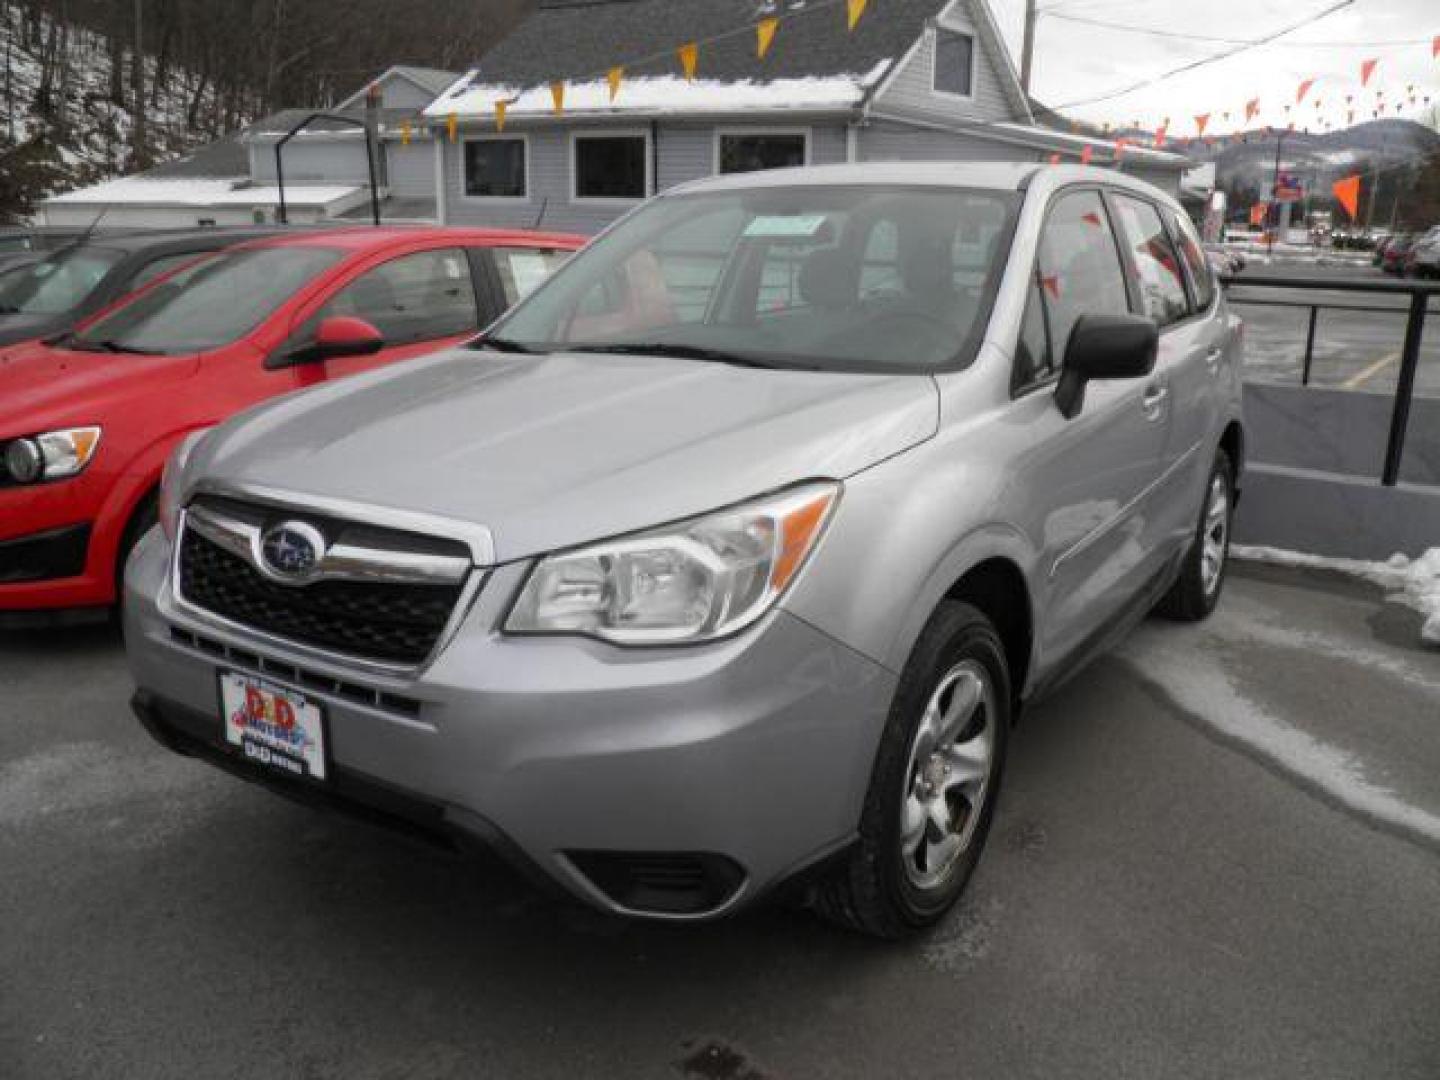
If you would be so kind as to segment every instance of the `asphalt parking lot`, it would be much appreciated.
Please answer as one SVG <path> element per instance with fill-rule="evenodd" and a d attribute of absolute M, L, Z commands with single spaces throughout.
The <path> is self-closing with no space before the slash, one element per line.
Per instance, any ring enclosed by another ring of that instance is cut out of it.
<path fill-rule="evenodd" d="M 1372 267 L 1338 267 L 1251 263 L 1226 292 L 1246 324 L 1245 357 L 1247 379 L 1290 384 L 1299 384 L 1308 325 L 1308 308 L 1253 305 L 1244 300 L 1315 302 L 1373 308 L 1369 311 L 1321 309 L 1317 317 L 1311 386 L 1392 394 L 1397 384 L 1409 297 L 1327 290 L 1284 290 L 1246 285 L 1270 277 L 1298 277 L 1310 280 L 1402 280 Z M 1430 301 L 1416 380 L 1416 394 L 1440 398 L 1440 301 Z"/>
<path fill-rule="evenodd" d="M 488 859 L 463 860 L 359 823 L 311 812 L 152 746 L 125 709 L 128 681 L 116 633 L 105 627 L 0 639 L 0 1076 L 22 1078 L 690 1077 L 723 1080 L 829 1077 L 1437 1077 L 1440 1063 L 1440 655 L 1417 646 L 1417 617 L 1353 581 L 1249 566 L 1236 573 L 1219 614 L 1200 628 L 1152 622 L 1029 714 L 1018 730 L 995 834 L 964 904 L 933 936 L 902 946 L 882 946 L 829 929 L 800 911 L 767 908 L 710 928 L 670 929 L 624 924 L 547 901 Z"/>

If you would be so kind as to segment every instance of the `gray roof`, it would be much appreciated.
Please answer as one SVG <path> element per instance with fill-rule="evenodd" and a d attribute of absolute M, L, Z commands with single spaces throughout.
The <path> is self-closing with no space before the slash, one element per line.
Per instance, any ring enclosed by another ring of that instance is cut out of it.
<path fill-rule="evenodd" d="M 326 112 L 364 122 L 366 110 L 359 108 L 322 110 L 311 108 L 291 108 L 277 111 L 254 122 L 243 132 L 243 138 L 250 141 L 284 135 L 308 116 L 318 112 Z M 420 113 L 414 109 L 382 109 L 379 114 L 382 129 L 395 127 L 405 120 L 414 120 Z M 304 129 L 306 133 L 360 131 L 353 125 L 321 119 L 315 121 Z"/>
<path fill-rule="evenodd" d="M 432 68 L 407 65 L 396 65 L 390 71 L 409 79 L 430 92 L 433 96 L 437 96 L 443 92 L 459 78 L 459 73 Z"/>
<path fill-rule="evenodd" d="M 236 134 L 231 134 L 201 147 L 183 156 L 147 170 L 143 175 L 150 178 L 213 178 L 220 179 L 246 177 L 249 171 L 247 151 Z"/>
<path fill-rule="evenodd" d="M 950 0 L 875 0 L 853 33 L 844 32 L 845 6 L 832 3 L 803 12 L 803 0 L 626 0 L 541 0 L 538 10 L 480 60 L 479 73 L 483 82 L 524 86 L 539 85 L 552 80 L 600 76 L 612 66 L 634 59 L 650 45 L 668 50 L 648 64 L 629 63 L 627 74 L 674 74 L 679 66 L 669 47 L 742 29 L 724 40 L 701 46 L 699 76 L 723 80 L 768 79 L 869 73 L 880 61 L 900 59 Z M 751 24 L 769 15 L 786 15 L 768 57 L 758 60 Z"/>

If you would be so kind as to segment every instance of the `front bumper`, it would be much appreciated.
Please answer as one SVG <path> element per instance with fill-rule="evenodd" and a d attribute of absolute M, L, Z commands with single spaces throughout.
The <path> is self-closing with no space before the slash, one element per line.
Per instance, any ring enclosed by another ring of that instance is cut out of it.
<path fill-rule="evenodd" d="M 169 546 L 157 529 L 136 548 L 125 589 L 126 641 L 144 715 L 157 735 L 179 732 L 191 750 L 226 753 L 216 697 L 216 668 L 249 671 L 294 684 L 325 705 L 334 779 L 331 793 L 380 812 L 482 837 L 584 900 L 611 912 L 694 919 L 728 912 L 847 843 L 853 836 L 896 681 L 891 673 L 789 614 L 777 610 L 741 637 L 701 648 L 632 651 L 577 638 L 503 638 L 493 629 L 526 571 L 523 565 L 496 568 L 451 642 L 415 676 L 377 674 L 223 626 L 174 602 L 168 575 Z M 692 891 L 664 897 L 665 887 Z"/>

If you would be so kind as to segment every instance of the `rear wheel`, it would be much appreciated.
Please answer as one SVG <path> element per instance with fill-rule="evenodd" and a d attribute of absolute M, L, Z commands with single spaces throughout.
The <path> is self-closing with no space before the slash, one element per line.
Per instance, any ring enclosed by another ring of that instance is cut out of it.
<path fill-rule="evenodd" d="M 812 902 L 821 914 L 852 929 L 884 938 L 897 938 L 932 925 L 946 913 L 960 895 L 979 858 L 993 816 L 1007 744 L 1012 696 L 1002 643 L 990 621 L 972 605 L 947 600 L 931 618 L 902 676 L 872 772 L 857 842 L 847 861 L 818 888 Z"/>
<path fill-rule="evenodd" d="M 1154 610 L 1163 616 L 1181 621 L 1199 621 L 1209 616 L 1217 604 L 1223 587 L 1229 552 L 1231 524 L 1234 506 L 1234 486 L 1232 466 L 1224 449 L 1217 452 L 1202 504 L 1196 533 L 1182 565 L 1179 577 Z"/>

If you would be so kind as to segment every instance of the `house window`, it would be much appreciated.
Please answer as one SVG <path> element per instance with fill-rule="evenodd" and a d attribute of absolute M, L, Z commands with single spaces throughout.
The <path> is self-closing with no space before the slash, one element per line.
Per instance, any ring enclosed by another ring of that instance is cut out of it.
<path fill-rule="evenodd" d="M 974 40 L 970 35 L 942 28 L 935 31 L 933 89 L 939 93 L 970 97 L 973 91 Z"/>
<path fill-rule="evenodd" d="M 523 199 L 527 197 L 527 146 L 524 138 L 490 138 L 486 139 L 467 140 L 464 145 L 464 191 L 468 197 Z"/>
<path fill-rule="evenodd" d="M 605 135 L 601 136 L 576 136 L 574 140 L 574 195 L 576 199 L 640 200 L 648 195 L 648 139 L 642 135 Z"/>
<path fill-rule="evenodd" d="M 717 172 L 722 174 L 755 171 L 806 165 L 808 155 L 808 138 L 803 132 L 784 132 L 720 133 L 718 137 Z"/>

